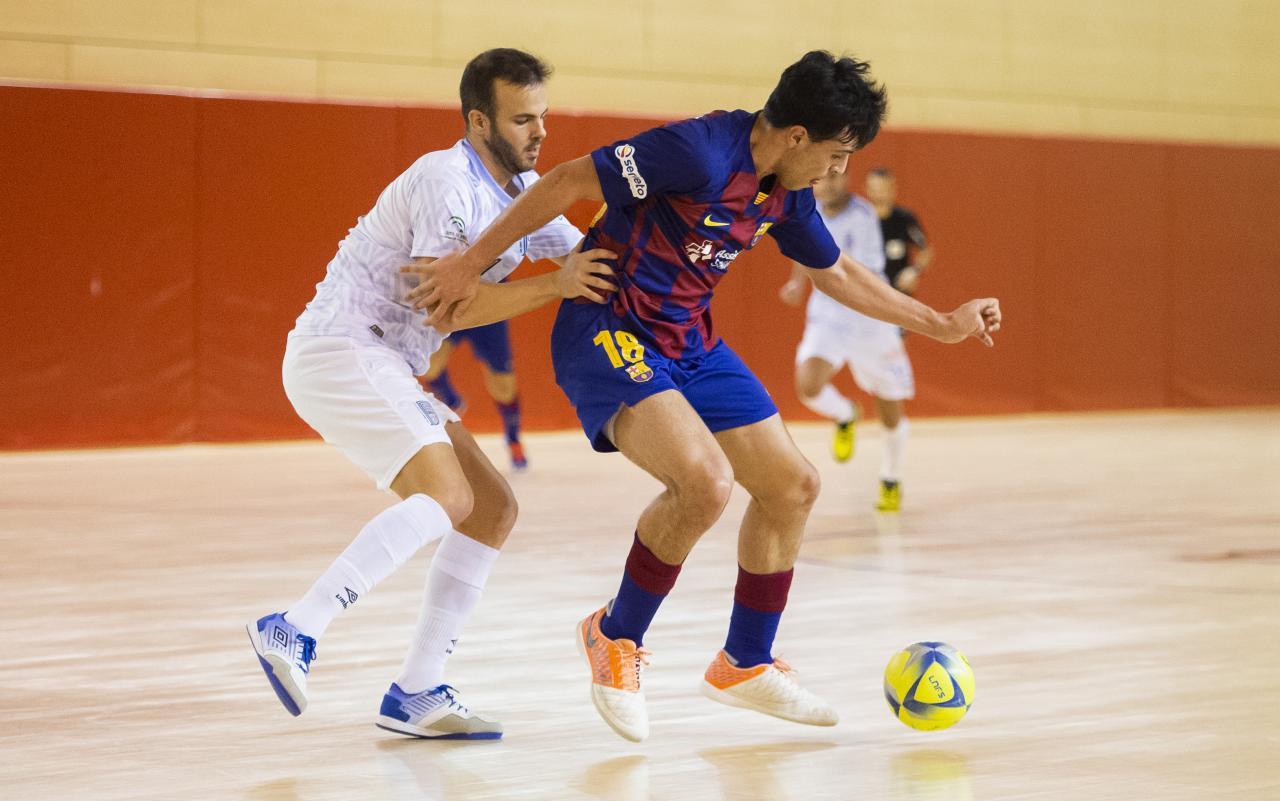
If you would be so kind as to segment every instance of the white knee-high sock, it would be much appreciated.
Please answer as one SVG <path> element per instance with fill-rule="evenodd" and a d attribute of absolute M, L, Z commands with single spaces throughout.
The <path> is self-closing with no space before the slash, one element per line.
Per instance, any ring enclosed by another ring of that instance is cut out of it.
<path fill-rule="evenodd" d="M 901 417 L 896 427 L 884 430 L 884 442 L 880 475 L 881 479 L 887 481 L 899 481 L 901 476 L 902 459 L 909 430 L 909 423 L 905 417 Z"/>
<path fill-rule="evenodd" d="M 447 533 L 436 551 L 428 575 L 423 602 L 413 641 L 395 683 L 406 693 L 417 693 L 442 684 L 445 664 L 465 624 L 479 600 L 492 567 L 500 551 L 478 542 L 453 529 Z"/>
<path fill-rule="evenodd" d="M 364 595 L 403 564 L 423 546 L 445 535 L 452 527 L 449 517 L 435 500 L 423 494 L 416 494 L 384 510 L 367 523 L 356 537 L 299 601 L 290 607 L 285 616 L 287 621 L 309 636 L 319 639 L 337 614 Z"/>
<path fill-rule="evenodd" d="M 826 384 L 818 394 L 812 398 L 801 397 L 802 403 L 811 410 L 838 423 L 848 422 L 854 420 L 855 414 L 853 402 L 843 395 L 830 384 Z"/>

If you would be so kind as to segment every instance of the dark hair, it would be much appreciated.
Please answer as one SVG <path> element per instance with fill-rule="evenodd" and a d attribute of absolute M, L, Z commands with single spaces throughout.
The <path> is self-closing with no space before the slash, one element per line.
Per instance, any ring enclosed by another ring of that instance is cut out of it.
<path fill-rule="evenodd" d="M 873 176 L 891 180 L 895 179 L 895 175 L 889 167 L 885 166 L 876 166 L 868 170 L 866 174 L 868 178 Z"/>
<path fill-rule="evenodd" d="M 519 50 L 508 48 L 496 48 L 480 53 L 464 67 L 459 90 L 462 114 L 465 121 L 473 109 L 480 111 L 492 120 L 495 114 L 494 82 L 500 80 L 519 86 L 532 86 L 545 82 L 552 72 L 551 67 L 535 56 Z"/>
<path fill-rule="evenodd" d="M 869 144 L 877 135 L 886 110 L 886 96 L 883 86 L 875 84 L 868 74 L 869 64 L 849 57 L 837 58 L 827 51 L 809 51 L 799 60 L 784 70 L 778 84 L 767 100 L 763 113 L 769 124 L 778 129 L 796 125 L 804 127 L 813 141 L 821 141 L 836 138 L 862 148 Z"/>

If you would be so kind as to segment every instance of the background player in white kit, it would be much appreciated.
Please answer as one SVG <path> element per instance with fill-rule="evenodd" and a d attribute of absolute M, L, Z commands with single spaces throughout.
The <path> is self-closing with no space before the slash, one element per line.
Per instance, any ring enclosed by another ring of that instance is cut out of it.
<path fill-rule="evenodd" d="M 383 698 L 377 725 L 414 736 L 488 740 L 502 736 L 500 723 L 471 712 L 454 689 L 443 683 L 444 664 L 479 596 L 518 510 L 508 485 L 449 408 L 423 390 L 414 376 L 426 373 L 429 357 L 447 335 L 425 325 L 426 313 L 416 312 L 404 301 L 408 285 L 400 268 L 411 260 L 424 263 L 462 248 L 538 177 L 532 171 L 545 135 L 547 65 L 518 50 L 498 49 L 479 54 L 464 70 L 460 90 L 467 135 L 450 149 L 425 154 L 385 189 L 370 212 L 350 231 L 288 339 L 283 368 L 284 390 L 300 416 L 378 484 L 403 499 L 374 517 L 304 595 L 284 612 L 265 616 L 247 627 L 261 664 L 280 701 L 295 716 L 306 708 L 306 682 L 318 639 L 337 614 L 362 597 L 427 543 L 442 539 L 431 564 L 415 636 L 399 673 Z M 509 317 L 563 296 L 602 300 L 589 287 L 612 291 L 607 269 L 590 260 L 614 256 L 604 249 L 571 254 L 583 235 L 561 216 L 509 248 L 486 272 L 484 293 L 457 327 L 468 327 Z M 496 285 L 524 259 L 557 258 L 562 269 L 540 277 Z"/>
<path fill-rule="evenodd" d="M 808 300 L 805 331 L 796 356 L 796 388 L 802 402 L 811 410 L 836 422 L 832 453 L 838 461 L 846 461 L 853 455 L 857 405 L 830 384 L 836 373 L 847 363 L 858 386 L 875 398 L 878 416 L 885 431 L 878 511 L 899 511 L 901 498 L 901 461 L 908 430 L 903 401 L 914 397 L 914 378 L 898 327 L 857 313 L 814 288 Z M 842 251 L 887 282 L 883 242 L 877 211 L 867 200 L 849 193 L 844 174 L 826 176 L 813 190 L 824 222 Z M 808 282 L 803 267 L 796 266 L 789 281 L 780 289 L 780 298 L 792 305 L 800 305 Z"/>

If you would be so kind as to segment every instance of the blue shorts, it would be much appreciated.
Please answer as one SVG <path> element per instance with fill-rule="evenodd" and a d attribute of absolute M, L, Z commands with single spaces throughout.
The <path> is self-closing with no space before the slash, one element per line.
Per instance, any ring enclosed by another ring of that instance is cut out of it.
<path fill-rule="evenodd" d="M 480 360 L 494 373 L 509 373 L 513 371 L 512 351 L 506 320 L 492 324 L 450 333 L 449 340 L 456 347 L 466 342 L 470 344 L 474 354 Z"/>
<path fill-rule="evenodd" d="M 777 409 L 766 389 L 737 355 L 721 340 L 707 352 L 682 359 L 671 359 L 635 338 L 608 306 L 568 302 L 562 303 L 551 337 L 552 358 L 557 382 L 573 406 L 593 448 L 603 453 L 618 450 L 603 433 L 607 422 L 624 406 L 632 406 L 647 397 L 669 389 L 679 391 L 713 433 L 756 423 L 777 414 Z"/>

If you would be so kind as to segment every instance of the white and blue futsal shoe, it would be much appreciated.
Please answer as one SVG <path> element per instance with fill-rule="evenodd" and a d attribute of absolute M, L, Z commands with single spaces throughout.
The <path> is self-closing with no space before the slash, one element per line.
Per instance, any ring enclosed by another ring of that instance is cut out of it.
<path fill-rule="evenodd" d="M 274 613 L 247 625 L 246 629 L 261 666 L 278 698 L 293 716 L 299 716 L 307 707 L 306 682 L 310 663 L 316 659 L 316 640 L 302 633 L 285 619 L 284 613 Z"/>
<path fill-rule="evenodd" d="M 437 739 L 495 740 L 502 738 L 502 727 L 500 723 L 471 711 L 451 685 L 441 685 L 419 693 L 409 694 L 393 683 L 384 696 L 376 726 L 387 730 L 420 738 Z"/>

